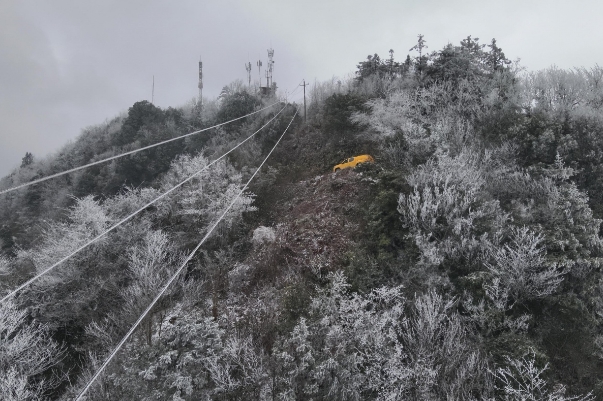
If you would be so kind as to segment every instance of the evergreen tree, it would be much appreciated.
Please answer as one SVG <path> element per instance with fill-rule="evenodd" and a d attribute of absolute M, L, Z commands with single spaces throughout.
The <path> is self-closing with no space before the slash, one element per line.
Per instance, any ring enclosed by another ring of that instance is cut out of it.
<path fill-rule="evenodd" d="M 415 58 L 415 63 L 419 72 L 420 79 L 422 79 L 424 70 L 427 64 L 427 56 L 423 56 L 424 49 L 428 48 L 424 39 L 424 35 L 419 34 L 417 44 L 409 49 L 409 51 L 415 50 L 419 53 L 419 57 Z"/>
<path fill-rule="evenodd" d="M 33 154 L 29 152 L 26 152 L 25 156 L 22 159 L 22 160 L 20 168 L 23 168 L 28 166 L 32 164 L 34 160 Z"/>

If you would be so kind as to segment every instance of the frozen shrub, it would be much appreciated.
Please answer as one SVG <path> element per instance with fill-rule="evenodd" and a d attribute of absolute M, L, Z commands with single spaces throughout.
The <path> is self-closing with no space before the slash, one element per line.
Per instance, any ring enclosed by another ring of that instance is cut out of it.
<path fill-rule="evenodd" d="M 276 235 L 274 229 L 264 226 L 260 226 L 254 230 L 253 235 L 252 242 L 256 245 L 260 245 L 266 243 L 273 243 L 276 239 Z"/>
<path fill-rule="evenodd" d="M 237 263 L 228 273 L 228 280 L 230 289 L 234 292 L 237 292 L 247 284 L 250 277 L 250 272 L 251 268 L 248 264 Z"/>
<path fill-rule="evenodd" d="M 0 276 L 5 276 L 9 274 L 10 274 L 11 269 L 10 268 L 10 260 L 9 258 L 5 256 L 0 254 Z"/>

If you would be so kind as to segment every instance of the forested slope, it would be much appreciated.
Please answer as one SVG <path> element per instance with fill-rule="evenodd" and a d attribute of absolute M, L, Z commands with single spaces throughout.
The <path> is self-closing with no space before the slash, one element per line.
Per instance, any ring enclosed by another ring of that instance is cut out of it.
<path fill-rule="evenodd" d="M 311 90 L 306 124 L 298 117 L 255 181 L 107 369 L 86 399 L 212 400 L 365 400 L 585 400 L 603 396 L 603 293 L 601 224 L 603 127 L 603 68 L 525 72 L 507 59 L 494 40 L 486 47 L 471 37 L 427 55 L 422 35 L 416 47 L 418 56 L 401 63 L 374 55 L 359 63 L 354 80 L 316 84 Z M 266 155 L 294 115 L 291 104 L 257 136 L 192 181 L 80 253 L 0 307 L 0 393 L 4 399 L 73 399 Z M 1 196 L 3 294 L 215 159 L 271 119 L 283 104 L 223 128 Z M 23 166 L 1 182 L 9 186 L 222 122 L 258 109 L 264 101 L 241 89 L 201 110 L 193 106 L 163 110 L 141 101 L 124 115 L 83 132 L 80 138 L 46 161 L 24 160 Z M 374 155 L 376 163 L 332 173 L 332 168 L 340 159 L 364 153 Z"/>

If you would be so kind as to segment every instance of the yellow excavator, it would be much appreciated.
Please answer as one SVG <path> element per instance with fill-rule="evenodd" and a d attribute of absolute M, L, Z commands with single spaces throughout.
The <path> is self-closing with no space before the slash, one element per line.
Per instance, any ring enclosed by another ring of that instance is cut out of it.
<path fill-rule="evenodd" d="M 372 156 L 366 154 L 352 157 L 344 160 L 338 164 L 333 167 L 333 172 L 335 172 L 342 169 L 355 167 L 360 164 L 369 162 L 374 164 L 374 160 Z"/>

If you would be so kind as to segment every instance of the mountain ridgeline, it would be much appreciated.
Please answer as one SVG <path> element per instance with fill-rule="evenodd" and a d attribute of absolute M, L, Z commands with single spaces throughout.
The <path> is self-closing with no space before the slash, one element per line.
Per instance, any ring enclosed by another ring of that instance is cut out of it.
<path fill-rule="evenodd" d="M 507 58 L 494 39 L 486 46 L 472 36 L 428 54 L 425 37 L 421 36 L 404 61 L 372 55 L 358 64 L 355 78 L 317 83 L 310 87 L 307 121 L 294 114 L 299 105 L 280 103 L 236 122 L 0 196 L 0 291 L 5 294 L 215 160 L 283 111 L 253 138 L 182 186 L 72 257 L 0 306 L 0 400 L 73 400 L 188 255 L 239 192 L 293 118 L 292 125 L 258 175 L 85 396 L 87 400 L 577 400 L 603 399 L 603 287 L 601 221 L 603 210 L 603 68 L 549 69 L 529 73 Z M 218 124 L 255 111 L 278 100 L 261 98 L 236 81 L 221 100 L 163 110 L 145 101 L 135 103 L 126 113 L 84 132 L 55 155 L 41 160 L 28 153 L 19 168 L 0 181 L 2 189 Z M 331 168 L 343 158 L 370 153 L 377 161 L 333 173 Z"/>

